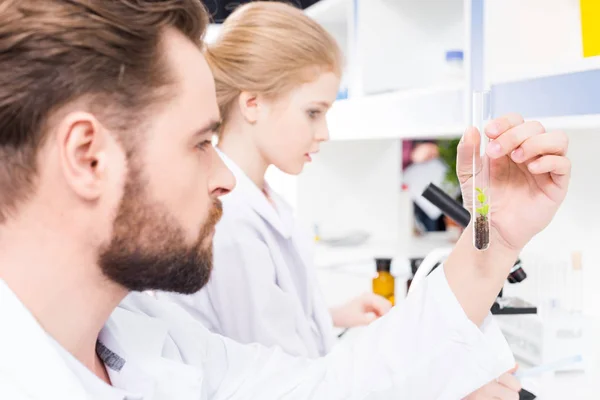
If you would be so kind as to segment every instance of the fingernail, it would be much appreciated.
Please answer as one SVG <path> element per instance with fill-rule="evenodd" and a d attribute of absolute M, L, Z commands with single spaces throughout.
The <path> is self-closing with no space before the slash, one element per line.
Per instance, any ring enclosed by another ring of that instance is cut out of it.
<path fill-rule="evenodd" d="M 512 159 L 517 162 L 521 161 L 524 157 L 524 153 L 523 149 L 519 148 L 515 150 L 514 150 L 511 155 Z"/>
<path fill-rule="evenodd" d="M 493 157 L 500 156 L 502 151 L 502 149 L 500 145 L 498 143 L 494 142 L 490 142 L 487 146 L 487 151 L 488 155 Z"/>
<path fill-rule="evenodd" d="M 539 169 L 540 163 L 536 161 L 537 162 L 533 162 L 529 164 L 529 169 L 533 171 L 534 171 L 538 169 Z"/>

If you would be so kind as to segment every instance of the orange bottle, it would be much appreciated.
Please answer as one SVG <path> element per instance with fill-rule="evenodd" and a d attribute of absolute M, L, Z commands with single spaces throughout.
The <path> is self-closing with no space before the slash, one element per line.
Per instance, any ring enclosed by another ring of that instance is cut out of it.
<path fill-rule="evenodd" d="M 372 283 L 373 287 L 373 292 L 384 297 L 390 301 L 394 306 L 395 300 L 395 279 L 393 275 L 391 275 L 391 264 L 392 260 L 385 258 L 376 259 L 377 276 L 373 279 Z"/>

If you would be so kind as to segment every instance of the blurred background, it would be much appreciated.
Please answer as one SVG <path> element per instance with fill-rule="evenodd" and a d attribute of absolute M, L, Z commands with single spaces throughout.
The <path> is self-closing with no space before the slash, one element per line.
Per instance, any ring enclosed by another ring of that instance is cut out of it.
<path fill-rule="evenodd" d="M 271 185 L 289 201 L 302 221 L 316 233 L 319 276 L 329 303 L 338 303 L 370 287 L 377 257 L 392 257 L 398 292 L 403 292 L 422 259 L 436 249 L 452 247 L 462 229 L 420 195 L 431 181 L 457 201 L 462 201 L 454 168 L 458 140 L 471 121 L 472 91 L 490 89 L 493 118 L 511 111 L 542 122 L 548 130 L 564 130 L 569 136 L 573 174 L 569 195 L 552 224 L 529 244 L 520 257 L 527 278 L 504 288 L 503 297 L 519 299 L 536 308 L 534 315 L 499 316 L 505 333 L 523 363 L 538 364 L 561 355 L 550 350 L 561 348 L 565 355 L 585 350 L 578 327 L 600 319 L 600 213 L 594 208 L 600 197 L 600 42 L 600 2 L 593 0 L 325 0 L 317 1 L 291 1 L 319 22 L 335 37 L 345 53 L 346 65 L 338 99 L 328 115 L 331 140 L 299 177 L 289 177 L 276 170 L 269 171 Z M 207 40 L 217 37 L 220 23 L 235 6 L 248 1 L 204 1 L 216 17 Z M 562 342 L 556 338 L 568 336 L 576 339 Z M 553 316 L 564 313 L 569 322 Z"/>
<path fill-rule="evenodd" d="M 203 0 L 204 3 L 212 16 L 215 23 L 220 23 L 239 5 L 251 2 L 253 0 Z M 299 8 L 305 9 L 317 3 L 320 0 L 287 0 L 286 3 L 295 5 Z"/>

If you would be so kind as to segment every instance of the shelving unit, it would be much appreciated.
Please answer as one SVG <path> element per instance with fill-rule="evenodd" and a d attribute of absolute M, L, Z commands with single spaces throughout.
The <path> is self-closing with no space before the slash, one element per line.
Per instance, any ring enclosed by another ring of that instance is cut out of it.
<path fill-rule="evenodd" d="M 584 57 L 583 52 L 580 1 L 558 0 L 551 2 L 540 0 L 521 1 L 517 0 L 506 0 L 501 2 L 484 1 L 483 34 L 485 39 L 484 62 L 482 67 L 485 77 L 485 84 L 492 89 L 493 114 L 497 116 L 515 110 L 528 119 L 538 119 L 552 129 L 569 129 L 592 128 L 600 126 L 600 57 Z M 547 26 L 553 28 L 540 30 L 538 26 Z M 507 21 L 511 21 L 510 29 L 506 29 Z M 532 19 L 536 21 L 535 27 L 531 23 Z M 543 7 L 544 13 L 538 12 Z"/>
<path fill-rule="evenodd" d="M 556 0 L 549 3 L 545 0 L 505 0 L 501 1 L 479 0 L 321 0 L 304 11 L 322 25 L 335 37 L 344 53 L 346 67 L 343 78 L 340 98 L 328 115 L 332 140 L 353 140 L 390 138 L 456 137 L 470 121 L 469 114 L 471 89 L 479 85 L 491 88 L 493 112 L 495 116 L 516 110 L 526 117 L 539 119 L 550 128 L 588 128 L 597 126 L 600 118 L 600 57 L 583 58 L 579 0 Z M 446 74 L 445 51 L 462 50 L 465 58 L 463 76 Z M 207 36 L 209 42 L 218 31 L 218 26 L 212 26 Z M 537 30 L 539 24 L 553 29 Z"/>
<path fill-rule="evenodd" d="M 410 219 L 409 199 L 403 202 L 400 191 L 402 155 L 401 144 L 402 139 L 447 138 L 459 137 L 464 130 L 467 117 L 468 68 L 453 70 L 446 61 L 446 52 L 459 50 L 467 53 L 466 0 L 322 0 L 306 10 L 307 14 L 323 25 L 338 41 L 343 50 L 347 68 L 344 72 L 342 90 L 347 90 L 349 98 L 337 100 L 327 116 L 331 142 L 322 146 L 322 154 L 296 180 L 296 189 L 292 190 L 281 180 L 281 188 L 288 187 L 289 201 L 297 205 L 299 218 L 308 224 L 334 225 L 341 231 L 357 228 L 366 229 L 377 240 L 403 241 L 409 229 L 401 229 Z M 335 198 L 323 198 L 317 193 L 335 193 Z"/>
<path fill-rule="evenodd" d="M 349 219 L 376 234 L 392 235 L 399 229 L 401 144 L 403 139 L 450 138 L 459 137 L 470 122 L 471 90 L 485 86 L 491 88 L 493 114 L 497 116 L 509 111 L 522 113 L 527 119 L 538 119 L 549 129 L 587 129 L 600 127 L 600 57 L 584 58 L 582 52 L 579 0 L 501 0 L 322 0 L 304 11 L 335 36 L 343 51 L 346 63 L 342 86 L 348 98 L 337 100 L 327 116 L 332 143 L 324 144 L 317 160 L 299 178 L 276 173 L 273 186 L 296 208 L 301 219 L 310 226 L 328 215 L 330 223 L 347 224 Z M 462 74 L 447 74 L 445 51 L 463 50 L 464 64 Z M 333 201 L 332 196 L 348 199 Z"/>
<path fill-rule="evenodd" d="M 324 26 L 342 43 L 349 67 L 343 79 L 350 96 L 335 106 L 328 117 L 332 140 L 354 140 L 378 138 L 445 137 L 458 135 L 470 121 L 470 94 L 473 87 L 487 87 L 492 89 L 492 104 L 494 116 L 516 111 L 525 117 L 539 119 L 551 129 L 589 128 L 598 126 L 600 111 L 600 57 L 583 58 L 579 1 L 571 0 L 532 0 L 524 3 L 519 0 L 494 1 L 484 0 L 450 0 L 442 2 L 434 0 L 322 0 L 306 11 Z M 466 54 L 463 79 L 449 78 L 444 75 L 444 51 L 460 49 Z M 449 85 L 462 92 L 458 106 L 456 97 L 447 102 Z M 431 95 L 431 102 L 424 101 L 423 92 Z M 553 28 L 546 30 L 537 29 L 538 24 Z"/>
<path fill-rule="evenodd" d="M 348 67 L 343 78 L 343 90 L 348 90 L 348 98 L 337 102 L 328 115 L 331 140 L 393 139 L 431 137 L 435 136 L 454 137 L 464 131 L 466 72 L 448 73 L 445 57 L 447 51 L 465 50 L 464 0 L 423 0 L 416 2 L 409 0 L 322 0 L 306 10 L 307 14 L 323 25 L 338 41 L 344 50 Z"/>
<path fill-rule="evenodd" d="M 364 94 L 369 95 L 385 92 L 430 88 L 465 82 L 465 73 L 448 75 L 445 57 L 447 51 L 464 50 L 466 45 L 465 37 L 464 0 L 368 0 L 358 1 L 357 32 L 357 61 L 363 65 L 361 78 Z"/>

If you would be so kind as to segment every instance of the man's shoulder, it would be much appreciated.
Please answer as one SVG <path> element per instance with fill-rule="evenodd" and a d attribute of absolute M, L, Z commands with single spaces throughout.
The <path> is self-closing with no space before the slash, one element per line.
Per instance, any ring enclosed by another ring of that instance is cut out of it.
<path fill-rule="evenodd" d="M 181 326 L 197 330 L 209 332 L 205 328 L 176 303 L 166 298 L 157 298 L 148 293 L 142 292 L 132 292 L 123 300 L 115 310 L 111 318 L 120 315 L 127 315 L 127 318 L 134 318 L 139 321 L 143 319 L 156 321 L 162 323 L 169 329 Z"/>
<path fill-rule="evenodd" d="M 126 297 L 115 310 L 111 316 L 110 322 L 127 335 L 134 337 L 150 330 L 156 333 L 160 332 L 165 335 L 165 341 L 176 346 L 180 351 L 190 355 L 194 355 L 194 364 L 201 364 L 208 346 L 219 339 L 179 305 L 166 297 L 156 298 L 146 293 L 133 292 Z"/>
<path fill-rule="evenodd" d="M 52 344 L 48 335 L 25 306 L 20 301 L 8 286 L 0 278 L 0 318 L 4 324 L 0 332 L 0 399 L 34 399 L 55 400 L 68 398 L 87 399 L 84 389 L 66 365 L 63 358 Z"/>

